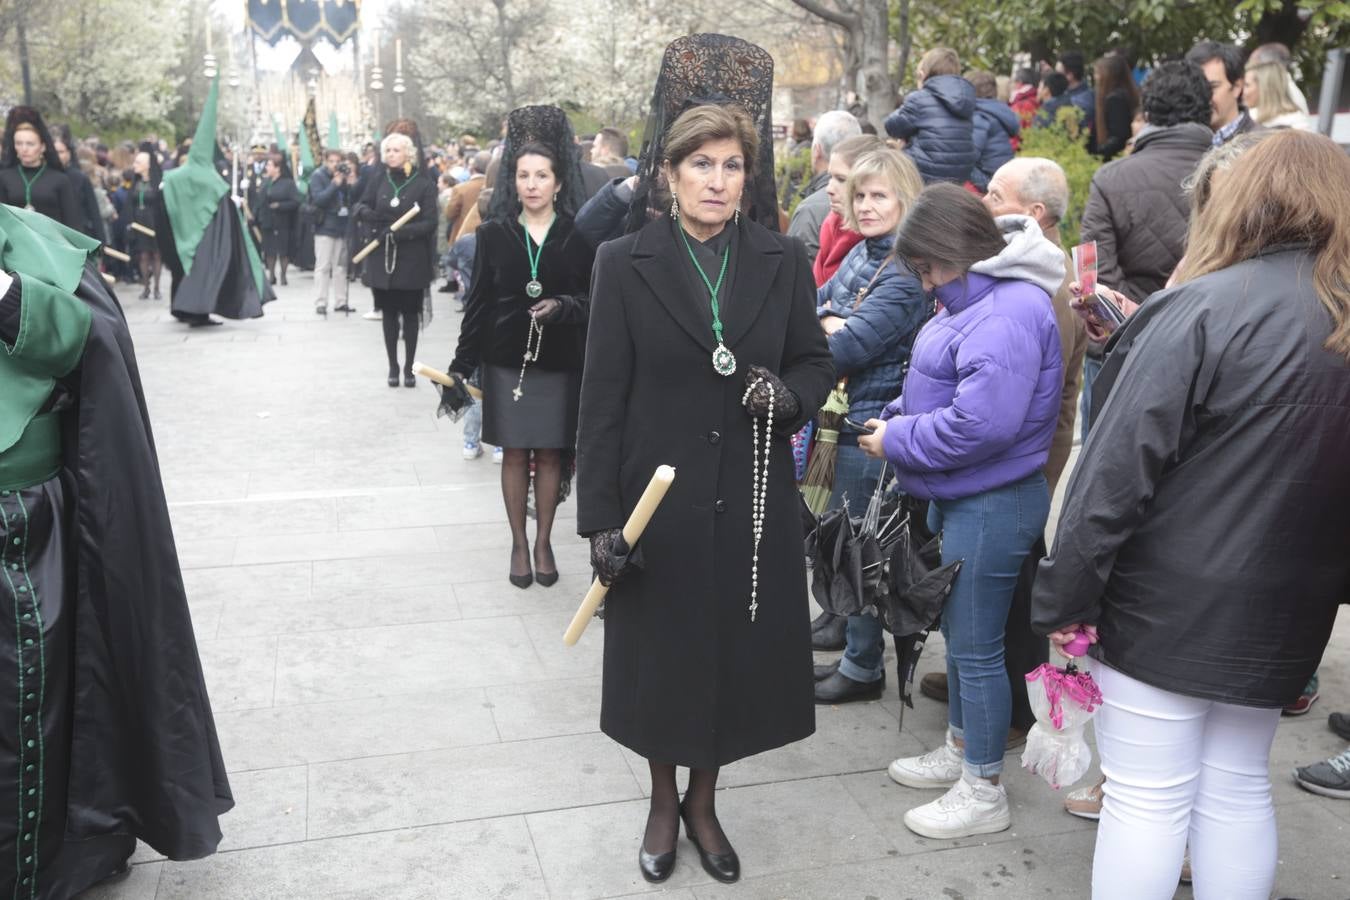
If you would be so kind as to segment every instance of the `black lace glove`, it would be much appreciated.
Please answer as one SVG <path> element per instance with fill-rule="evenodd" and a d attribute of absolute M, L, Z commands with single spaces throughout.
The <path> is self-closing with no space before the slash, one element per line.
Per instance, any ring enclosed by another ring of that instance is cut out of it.
<path fill-rule="evenodd" d="M 770 396 L 770 385 L 773 390 L 772 397 L 774 418 L 779 423 L 795 419 L 801 409 L 797 396 L 774 374 L 761 366 L 751 366 L 747 372 L 746 381 L 747 392 L 744 401 L 745 410 L 753 417 L 766 418 L 769 412 Z"/>
<path fill-rule="evenodd" d="M 590 536 L 591 546 L 591 563 L 596 576 L 604 586 L 609 587 L 626 577 L 634 570 L 642 567 L 641 547 L 629 548 L 622 535 L 622 530 L 616 528 L 598 532 Z"/>

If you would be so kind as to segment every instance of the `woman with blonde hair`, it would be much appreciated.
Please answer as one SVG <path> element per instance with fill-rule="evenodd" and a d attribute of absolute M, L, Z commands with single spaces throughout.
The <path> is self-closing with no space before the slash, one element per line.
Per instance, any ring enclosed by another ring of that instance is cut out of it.
<path fill-rule="evenodd" d="M 1267 128 L 1290 128 L 1308 131 L 1313 130 L 1309 116 L 1298 107 L 1293 95 L 1293 82 L 1286 68 L 1279 63 L 1270 62 L 1256 65 L 1248 65 L 1244 74 L 1243 100 L 1249 108 L 1250 115 L 1259 124 Z"/>
<path fill-rule="evenodd" d="M 1176 286 L 1156 294 L 1119 330 L 1094 389 L 1102 412 L 1069 488 L 1053 551 L 1040 570 L 1034 596 L 1034 624 L 1059 645 L 1080 630 L 1090 635 L 1104 704 L 1095 722 L 1107 785 L 1094 863 L 1093 895 L 1097 900 L 1171 898 L 1188 841 L 1197 896 L 1267 899 L 1274 885 L 1278 856 L 1268 759 L 1281 708 L 1299 695 L 1318 665 L 1350 578 L 1350 476 L 1344 464 L 1350 429 L 1350 160 L 1329 138 L 1297 130 L 1268 136 L 1239 158 L 1195 218 Z"/>
<path fill-rule="evenodd" d="M 862 516 L 881 474 L 881 460 L 869 460 L 858 446 L 859 430 L 851 425 L 879 416 L 885 405 L 901 393 L 913 340 L 932 308 L 917 277 L 897 265 L 892 255 L 897 227 L 924 186 L 916 165 L 900 150 L 881 148 L 858 156 L 843 189 L 844 226 L 864 237 L 847 255 L 834 275 L 818 290 L 817 307 L 839 377 L 847 379 L 849 411 L 838 438 L 835 480 L 828 508 L 840 508 L 846 501 L 851 515 Z M 847 618 L 845 653 L 838 663 L 817 667 L 815 694 L 818 704 L 878 699 L 884 687 L 883 634 L 877 617 L 862 615 Z M 821 646 L 830 635 L 838 640 L 840 621 L 824 613 L 813 623 L 814 635 L 825 631 L 814 644 Z"/>
<path fill-rule="evenodd" d="M 375 170 L 354 212 L 358 227 L 363 228 L 361 245 L 372 239 L 381 239 L 383 246 L 366 258 L 364 274 L 373 295 L 375 308 L 382 312 L 383 331 L 388 364 L 388 387 L 398 387 L 400 371 L 397 349 L 401 321 L 405 350 L 402 372 L 404 387 L 416 387 L 411 368 L 416 352 L 424 292 L 435 276 L 435 262 L 431 239 L 439 217 L 436 180 L 419 166 L 419 151 L 413 138 L 402 132 L 388 133 L 381 142 L 382 165 Z M 416 205 L 421 208 L 414 218 L 394 232 L 389 227 Z"/>

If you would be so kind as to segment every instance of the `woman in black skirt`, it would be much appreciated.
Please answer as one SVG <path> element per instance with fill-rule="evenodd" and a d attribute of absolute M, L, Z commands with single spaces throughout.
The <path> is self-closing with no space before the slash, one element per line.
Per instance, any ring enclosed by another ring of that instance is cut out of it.
<path fill-rule="evenodd" d="M 159 194 L 162 175 L 156 155 L 152 151 L 154 145 L 144 144 L 133 160 L 133 181 L 130 190 L 129 204 L 132 222 L 156 232 L 160 226 L 156 202 Z M 151 298 L 151 286 L 153 277 L 153 296 L 155 300 L 161 299 L 160 286 L 161 261 L 157 239 L 134 228 L 128 228 L 128 234 L 132 255 L 139 269 L 143 287 L 139 299 L 144 300 Z"/>
<path fill-rule="evenodd" d="M 381 143 L 383 164 L 376 169 L 354 213 L 362 236 L 360 246 L 372 239 L 380 239 L 383 247 L 366 257 L 364 274 L 373 294 L 375 308 L 383 313 L 382 324 L 388 363 L 388 387 L 398 387 L 399 377 L 397 345 L 401 322 L 405 348 L 402 383 L 409 388 L 416 387 L 411 368 L 416 351 L 424 293 L 434 277 L 435 269 L 430 237 L 438 224 L 437 189 L 435 179 L 418 166 L 418 153 L 413 139 L 404 133 L 389 133 Z M 421 208 L 416 216 L 394 232 L 389 228 L 416 204 Z"/>
<path fill-rule="evenodd" d="M 264 172 L 266 180 L 257 211 L 259 226 L 263 233 L 263 251 L 267 270 L 272 284 L 277 284 L 275 266 L 280 261 L 280 284 L 287 285 L 287 271 L 291 260 L 295 255 L 294 238 L 296 215 L 302 200 L 284 156 L 274 152 L 268 158 Z"/>
<path fill-rule="evenodd" d="M 452 371 L 467 379 L 481 363 L 483 395 L 482 441 L 503 448 L 502 490 L 513 538 L 509 579 L 518 588 L 527 588 L 536 580 L 545 587 L 556 584 L 558 573 L 551 545 L 551 529 L 575 443 L 589 303 L 589 279 L 595 251 L 575 229 L 572 216 L 584 200 L 578 154 L 565 114 L 555 106 L 534 106 L 513 110 L 508 120 L 508 133 L 489 218 L 476 231 L 476 250 L 466 309 Z M 532 556 L 526 530 L 526 509 L 533 457 L 537 529 Z"/>

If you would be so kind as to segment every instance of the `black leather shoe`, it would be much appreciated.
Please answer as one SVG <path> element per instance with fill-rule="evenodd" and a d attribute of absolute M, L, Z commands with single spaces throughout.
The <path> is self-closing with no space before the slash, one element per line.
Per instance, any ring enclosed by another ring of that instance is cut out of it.
<path fill-rule="evenodd" d="M 399 378 L 397 374 L 388 376 L 387 383 L 390 388 L 397 388 L 399 385 Z"/>
<path fill-rule="evenodd" d="M 821 704 L 839 704 L 851 702 L 877 700 L 882 696 L 885 686 L 885 676 L 872 683 L 858 682 L 836 671 L 825 679 L 817 682 L 815 686 L 815 702 Z"/>
<path fill-rule="evenodd" d="M 814 678 L 816 683 L 825 680 L 838 671 L 839 662 L 837 661 L 827 665 L 814 665 Z"/>
<path fill-rule="evenodd" d="M 642 846 L 639 853 L 639 868 L 644 879 L 652 884 L 667 881 L 674 869 L 677 854 L 675 849 L 659 854 L 651 854 Z"/>
<path fill-rule="evenodd" d="M 403 378 L 403 383 L 406 388 L 416 388 L 416 379 L 413 373 L 409 372 L 405 372 Z"/>
<path fill-rule="evenodd" d="M 712 877 L 721 883 L 734 883 L 740 879 L 740 866 L 738 857 L 733 848 L 724 854 L 716 854 L 705 851 L 699 843 L 692 827 L 683 803 L 680 803 L 680 814 L 688 838 L 698 852 L 703 869 Z"/>
<path fill-rule="evenodd" d="M 542 587 L 550 587 L 557 583 L 560 574 L 556 571 L 547 573 L 540 571 L 535 573 L 535 579 Z"/>
<path fill-rule="evenodd" d="M 846 645 L 846 636 L 847 618 L 842 616 L 832 616 L 833 621 L 812 633 L 812 650 L 824 651 L 843 650 Z"/>
<path fill-rule="evenodd" d="M 527 589 L 532 585 L 535 579 L 533 573 L 528 573 L 524 575 L 509 574 L 508 577 L 511 584 L 520 589 Z"/>

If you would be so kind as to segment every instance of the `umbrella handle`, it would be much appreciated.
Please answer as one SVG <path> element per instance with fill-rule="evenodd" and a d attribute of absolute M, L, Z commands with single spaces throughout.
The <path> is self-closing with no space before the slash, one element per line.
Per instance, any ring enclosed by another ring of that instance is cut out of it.
<path fill-rule="evenodd" d="M 1074 657 L 1080 657 L 1085 655 L 1091 645 L 1091 638 L 1084 632 L 1079 630 L 1074 633 L 1073 639 L 1063 646 L 1064 653 Z"/>

